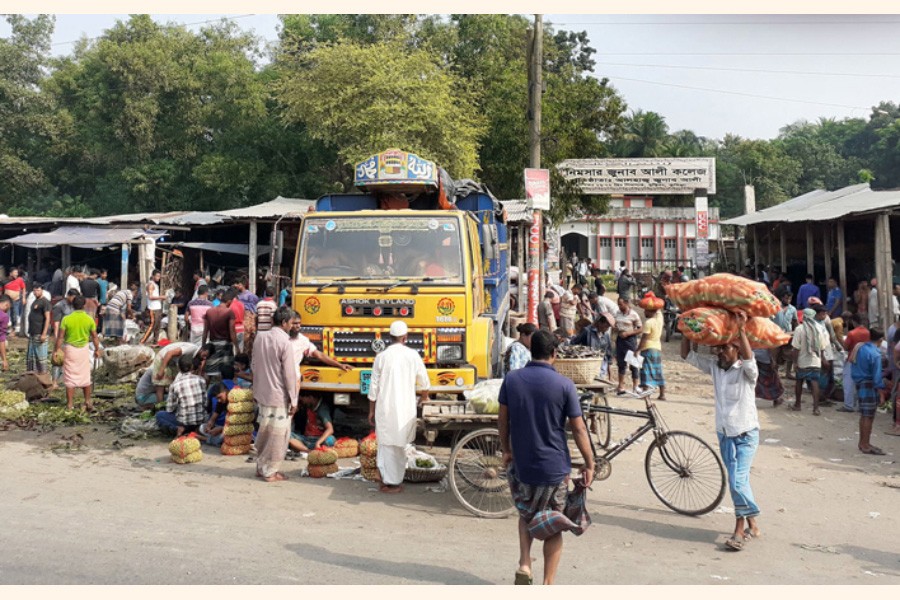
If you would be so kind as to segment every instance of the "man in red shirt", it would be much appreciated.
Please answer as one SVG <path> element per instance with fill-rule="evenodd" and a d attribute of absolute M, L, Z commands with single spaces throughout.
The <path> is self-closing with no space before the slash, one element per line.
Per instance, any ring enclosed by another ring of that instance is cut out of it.
<path fill-rule="evenodd" d="M 849 331 L 846 336 L 843 343 L 849 357 L 853 350 L 858 344 L 870 341 L 870 334 L 868 328 L 861 325 L 861 321 L 859 315 L 853 315 L 849 317 L 847 327 Z M 844 404 L 838 407 L 836 411 L 854 413 L 857 402 L 856 387 L 851 375 L 851 364 L 847 360 L 844 367 L 843 379 Z"/>
<path fill-rule="evenodd" d="M 24 305 L 26 285 L 17 268 L 13 267 L 10 271 L 9 279 L 3 286 L 3 293 L 10 297 L 12 302 L 10 314 L 11 320 L 10 335 L 14 337 L 16 328 L 22 315 Z"/>
<path fill-rule="evenodd" d="M 236 299 L 231 303 L 230 308 L 235 315 L 234 328 L 237 340 L 237 352 L 245 352 L 244 344 L 245 324 L 244 326 L 245 310 L 245 306 L 240 300 Z M 237 296 L 238 290 L 237 288 L 232 288 Z"/>

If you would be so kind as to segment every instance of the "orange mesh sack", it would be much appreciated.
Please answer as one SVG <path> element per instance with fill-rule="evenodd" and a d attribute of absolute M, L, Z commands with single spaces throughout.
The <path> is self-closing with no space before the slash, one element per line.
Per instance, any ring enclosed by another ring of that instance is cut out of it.
<path fill-rule="evenodd" d="M 679 331 L 692 341 L 702 345 L 721 345 L 731 342 L 737 334 L 737 325 L 733 314 L 723 308 L 702 307 L 689 310 L 681 314 L 677 324 Z"/>
<path fill-rule="evenodd" d="M 328 465 L 336 463 L 338 457 L 336 452 L 332 449 L 325 447 L 319 447 L 321 448 L 311 450 L 308 454 L 308 465 Z"/>
<path fill-rule="evenodd" d="M 791 341 L 791 336 L 783 331 L 779 326 L 769 319 L 755 317 L 748 320 L 745 330 L 749 341 L 752 348 L 756 349 L 775 348 L 785 345 Z"/>
<path fill-rule="evenodd" d="M 377 442 L 375 433 L 373 432 L 364 438 L 359 444 L 359 453 L 363 456 L 373 457 L 377 455 Z"/>
<path fill-rule="evenodd" d="M 337 472 L 340 469 L 336 463 L 333 463 L 325 465 L 318 465 L 312 464 L 308 465 L 308 472 L 310 477 L 315 478 L 322 478 L 330 474 Z"/>
<path fill-rule="evenodd" d="M 359 452 L 359 443 L 355 440 L 351 438 L 339 438 L 336 442 L 333 449 L 337 454 L 338 458 L 352 458 L 357 456 Z"/>
<path fill-rule="evenodd" d="M 244 455 L 249 453 L 251 448 L 251 444 L 239 445 L 232 445 L 226 442 L 224 442 L 221 447 L 221 453 L 224 455 Z"/>
<path fill-rule="evenodd" d="M 715 274 L 700 280 L 668 285 L 666 291 L 669 298 L 682 310 L 688 310 L 704 306 L 710 306 L 746 312 L 749 317 L 772 317 L 781 309 L 781 304 L 764 284 L 731 274 Z"/>
<path fill-rule="evenodd" d="M 662 310 L 665 304 L 664 300 L 658 297 L 652 292 L 647 292 L 639 302 L 640 307 L 645 310 Z"/>

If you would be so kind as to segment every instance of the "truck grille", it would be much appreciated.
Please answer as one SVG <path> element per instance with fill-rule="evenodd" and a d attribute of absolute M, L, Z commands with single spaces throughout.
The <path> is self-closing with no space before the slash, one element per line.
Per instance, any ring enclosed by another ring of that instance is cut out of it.
<path fill-rule="evenodd" d="M 329 354 L 338 360 L 354 363 L 359 362 L 373 362 L 377 353 L 376 348 L 383 342 L 385 349 L 390 343 L 390 338 L 388 330 L 331 330 Z M 426 345 L 426 332 L 420 331 L 409 331 L 407 345 L 417 351 L 427 363 L 432 355 Z"/>

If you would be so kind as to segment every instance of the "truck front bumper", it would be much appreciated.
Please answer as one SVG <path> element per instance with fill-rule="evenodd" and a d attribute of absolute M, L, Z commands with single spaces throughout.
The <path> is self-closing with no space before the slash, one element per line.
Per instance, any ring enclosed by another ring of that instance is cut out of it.
<path fill-rule="evenodd" d="M 318 366 L 301 366 L 301 389 L 327 392 L 360 393 L 360 374 L 371 369 L 354 368 L 350 371 L 344 372 L 334 367 Z M 427 371 L 431 387 L 429 391 L 435 393 L 457 394 L 473 388 L 477 381 L 475 368 L 471 365 L 459 365 L 459 366 L 443 368 L 429 367 Z"/>

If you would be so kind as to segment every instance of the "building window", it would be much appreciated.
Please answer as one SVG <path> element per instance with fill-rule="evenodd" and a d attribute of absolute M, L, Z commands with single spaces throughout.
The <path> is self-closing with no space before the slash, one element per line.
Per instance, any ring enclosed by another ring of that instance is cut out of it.
<path fill-rule="evenodd" d="M 664 248 L 667 249 L 676 249 L 676 240 L 674 239 L 665 239 L 664 242 Z"/>
<path fill-rule="evenodd" d="M 616 248 L 625 248 L 626 246 L 626 239 L 624 238 L 618 238 L 616 239 L 615 240 L 615 244 L 614 244 Z"/>
<path fill-rule="evenodd" d="M 694 249 L 695 247 L 695 239 L 691 238 L 686 240 L 686 247 L 689 249 Z"/>
<path fill-rule="evenodd" d="M 607 248 L 611 247 L 611 239 L 609 238 L 600 238 L 600 247 L 603 248 Z"/>
<path fill-rule="evenodd" d="M 654 240 L 651 238 L 645 238 L 641 239 L 641 246 L 642 248 L 651 249 L 654 247 Z"/>

